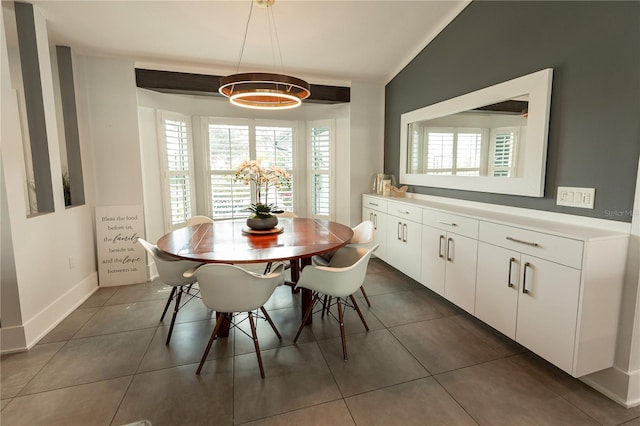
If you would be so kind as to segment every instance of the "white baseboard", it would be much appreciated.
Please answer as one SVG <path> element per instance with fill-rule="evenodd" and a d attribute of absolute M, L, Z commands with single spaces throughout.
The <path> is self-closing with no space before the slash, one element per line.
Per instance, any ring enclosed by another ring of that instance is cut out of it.
<path fill-rule="evenodd" d="M 592 387 L 626 408 L 640 406 L 640 370 L 629 372 L 622 371 L 616 367 L 613 367 L 579 378 L 585 383 Z"/>
<path fill-rule="evenodd" d="M 0 351 L 3 354 L 28 350 L 61 322 L 96 291 L 98 290 L 98 277 L 97 272 L 94 272 L 67 291 L 31 318 L 24 322 L 22 326 L 3 328 L 1 336 L 2 340 L 2 347 Z"/>
<path fill-rule="evenodd" d="M 5 354 L 25 351 L 27 349 L 26 345 L 24 328 L 21 324 L 20 326 L 4 327 L 0 328 L 0 353 Z"/>

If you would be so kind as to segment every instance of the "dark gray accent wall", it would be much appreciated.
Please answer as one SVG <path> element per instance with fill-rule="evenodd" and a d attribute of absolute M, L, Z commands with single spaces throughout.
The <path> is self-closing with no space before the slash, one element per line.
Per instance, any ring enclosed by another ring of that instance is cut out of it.
<path fill-rule="evenodd" d="M 20 57 L 27 118 L 34 174 L 34 181 L 37 204 L 37 212 L 54 212 L 54 201 L 51 180 L 51 171 L 45 117 L 36 34 L 33 5 L 24 3 L 15 3 L 16 22 Z"/>
<path fill-rule="evenodd" d="M 80 147 L 75 92 L 71 49 L 66 46 L 56 46 L 58 69 L 63 117 L 65 139 L 67 159 L 68 174 L 70 190 L 71 205 L 83 205 L 85 202 L 81 152 Z"/>
<path fill-rule="evenodd" d="M 535 198 L 414 186 L 409 189 L 413 192 L 483 202 L 631 222 L 640 147 L 640 1 L 617 2 L 494 1 L 473 1 L 408 65 L 386 87 L 385 134 L 385 172 L 399 176 L 400 117 L 403 113 L 546 68 L 554 69 L 544 198 Z M 556 206 L 557 186 L 595 187 L 596 191 L 594 210 Z"/>

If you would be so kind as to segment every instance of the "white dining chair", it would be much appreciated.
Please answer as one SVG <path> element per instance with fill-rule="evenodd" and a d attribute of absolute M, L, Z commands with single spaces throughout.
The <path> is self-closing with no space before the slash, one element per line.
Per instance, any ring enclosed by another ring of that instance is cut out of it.
<path fill-rule="evenodd" d="M 349 244 L 345 247 L 356 247 L 369 248 L 373 246 L 374 238 L 374 222 L 367 220 L 362 222 L 353 228 L 352 229 L 354 233 Z M 328 266 L 335 251 L 321 255 L 313 256 L 312 260 L 315 265 L 322 266 Z M 370 301 L 363 286 L 361 286 L 360 290 L 368 306 L 371 307 Z M 326 298 L 325 300 L 325 306 L 326 304 Z"/>
<path fill-rule="evenodd" d="M 186 221 L 185 226 L 192 226 L 204 223 L 213 223 L 214 221 L 213 219 L 207 216 L 200 215 L 196 215 L 191 217 Z"/>
<path fill-rule="evenodd" d="M 142 238 L 138 238 L 138 241 L 153 259 L 158 272 L 159 280 L 165 284 L 172 287 L 170 294 L 160 319 L 162 322 L 172 301 L 175 299 L 174 310 L 165 344 L 169 344 L 177 315 L 179 310 L 194 297 L 198 292 L 192 287 L 197 281 L 195 277 L 186 277 L 182 274 L 188 270 L 201 265 L 202 263 L 178 259 L 163 252 L 155 245 L 150 243 Z M 189 299 L 185 301 L 181 305 L 183 294 L 186 294 Z"/>
<path fill-rule="evenodd" d="M 287 211 L 282 212 L 275 215 L 279 218 L 297 218 L 298 216 L 293 212 Z M 298 259 L 292 260 L 285 266 L 285 269 L 299 268 L 298 263 Z M 264 274 L 269 273 L 272 267 L 272 262 L 269 262 L 265 267 Z M 293 293 L 294 291 L 295 283 L 291 281 L 285 281 L 285 285 L 291 286 Z"/>
<path fill-rule="evenodd" d="M 313 295 L 311 304 L 305 313 L 293 342 L 296 343 L 306 323 L 321 295 L 329 295 L 337 307 L 338 317 L 336 318 L 327 307 L 327 312 L 339 322 L 341 335 L 343 354 L 345 361 L 347 357 L 346 339 L 344 327 L 343 307 L 351 307 L 356 310 L 366 330 L 370 330 L 353 294 L 361 286 L 364 281 L 369 260 L 372 254 L 380 246 L 377 244 L 369 249 L 361 247 L 343 247 L 337 250 L 327 266 L 310 265 L 303 269 L 297 284 L 296 288 L 305 288 L 311 290 Z"/>
<path fill-rule="evenodd" d="M 238 266 L 226 264 L 210 264 L 204 265 L 184 273 L 186 277 L 197 278 L 200 289 L 201 300 L 210 310 L 215 310 L 218 315 L 216 323 L 197 370 L 195 374 L 200 374 L 201 370 L 218 332 L 225 319 L 229 319 L 231 326 L 249 335 L 237 325 L 245 319 L 234 323 L 234 317 L 238 313 L 246 313 L 250 326 L 256 354 L 262 379 L 265 375 L 254 320 L 254 316 L 259 319 L 264 319 L 268 322 L 280 340 L 281 336 L 266 310 L 263 306 L 272 295 L 276 287 L 283 284 L 284 278 L 284 264 L 279 264 L 269 275 L 261 275 L 246 270 Z"/>

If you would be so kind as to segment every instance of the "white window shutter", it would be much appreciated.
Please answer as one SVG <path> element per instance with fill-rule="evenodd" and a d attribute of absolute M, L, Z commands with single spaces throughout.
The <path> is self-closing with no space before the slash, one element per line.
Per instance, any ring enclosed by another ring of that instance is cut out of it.
<path fill-rule="evenodd" d="M 160 142 L 160 150 L 163 154 L 164 160 L 162 166 L 165 183 L 164 200 L 164 207 L 168 228 L 172 229 L 176 225 L 183 223 L 192 216 L 195 205 L 193 182 L 191 132 L 190 122 L 188 117 L 172 114 L 162 113 L 161 118 L 164 136 Z"/>

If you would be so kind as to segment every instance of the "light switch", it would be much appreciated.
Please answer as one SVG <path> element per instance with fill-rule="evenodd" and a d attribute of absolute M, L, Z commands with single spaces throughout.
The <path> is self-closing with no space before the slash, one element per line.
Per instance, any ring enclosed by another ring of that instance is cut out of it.
<path fill-rule="evenodd" d="M 595 188 L 567 187 L 558 187 L 556 205 L 593 209 L 594 208 Z"/>

